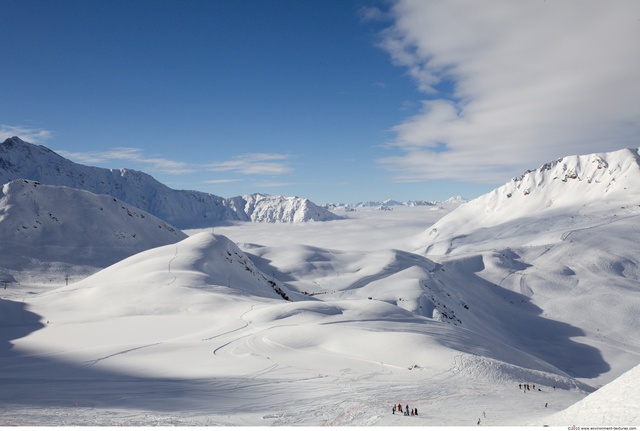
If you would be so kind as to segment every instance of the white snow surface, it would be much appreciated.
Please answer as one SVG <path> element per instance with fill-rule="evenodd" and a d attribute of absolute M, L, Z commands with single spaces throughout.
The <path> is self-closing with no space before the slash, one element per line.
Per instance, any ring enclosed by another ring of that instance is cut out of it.
<path fill-rule="evenodd" d="M 560 426 L 568 424 L 576 425 L 603 426 L 622 426 L 631 424 L 635 425 L 640 424 L 640 384 L 640 365 L 629 371 L 565 410 L 547 418 L 546 423 L 553 426 Z"/>
<path fill-rule="evenodd" d="M 622 188 L 601 189 L 602 199 L 584 189 L 601 181 L 559 182 L 572 187 L 571 193 L 590 197 L 560 205 L 566 189 L 546 177 L 524 197 L 538 200 L 532 203 L 505 198 L 485 216 L 485 205 L 472 203 L 429 206 L 398 206 L 389 212 L 366 206 L 344 211 L 343 219 L 318 223 L 270 224 L 238 223 L 187 232 L 189 238 L 138 253 L 68 286 L 22 282 L 0 291 L 0 425 L 278 425 L 331 426 L 592 425 L 638 426 L 637 366 L 640 362 L 639 281 L 640 236 L 634 152 L 598 154 Z M 393 404 L 418 408 L 418 417 L 392 414 Z M 567 169 L 585 165 L 593 156 L 573 158 Z M 544 207 L 550 198 L 557 211 Z"/>

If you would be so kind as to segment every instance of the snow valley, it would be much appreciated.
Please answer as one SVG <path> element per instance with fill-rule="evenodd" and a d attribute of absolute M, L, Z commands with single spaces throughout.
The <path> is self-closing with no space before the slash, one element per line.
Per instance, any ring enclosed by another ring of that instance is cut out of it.
<path fill-rule="evenodd" d="M 259 206 L 260 196 L 225 199 L 187 191 L 195 200 L 160 186 L 142 173 L 94 171 L 74 165 L 45 149 L 12 139 L 0 148 L 0 176 L 6 182 L 0 196 L 0 275 L 7 283 L 0 300 L 0 425 L 379 425 L 383 426 L 508 425 L 637 425 L 640 391 L 633 384 L 640 361 L 640 158 L 636 150 L 567 157 L 534 170 L 477 199 L 410 206 L 332 206 L 331 212 L 303 199 L 268 197 L 269 205 Z M 133 186 L 119 187 L 113 178 L 144 178 L 135 196 Z M 399 404 L 419 414 L 407 417 L 391 409 Z M 30 172 L 19 165 L 25 153 L 32 154 Z M 150 202 L 163 189 L 163 210 Z"/>

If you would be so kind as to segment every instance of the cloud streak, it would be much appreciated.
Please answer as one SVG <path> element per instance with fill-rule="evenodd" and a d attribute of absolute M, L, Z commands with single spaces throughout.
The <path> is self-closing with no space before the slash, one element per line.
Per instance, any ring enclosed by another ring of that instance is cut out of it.
<path fill-rule="evenodd" d="M 131 162 L 145 165 L 153 170 L 176 175 L 190 173 L 195 171 L 194 167 L 190 167 L 187 163 L 175 161 L 157 157 L 152 157 L 145 155 L 143 150 L 138 148 L 124 147 L 118 147 L 107 151 L 82 153 L 78 152 L 71 152 L 60 150 L 56 151 L 62 156 L 71 159 L 79 163 L 92 165 L 117 161 Z"/>
<path fill-rule="evenodd" d="M 281 175 L 289 173 L 293 170 L 289 164 L 290 156 L 285 154 L 265 153 L 250 153 L 235 157 L 231 160 L 223 162 L 215 163 L 208 165 L 208 168 L 213 171 L 228 171 L 250 175 Z"/>
<path fill-rule="evenodd" d="M 565 155 L 615 150 L 640 145 L 640 41 L 640 2 L 634 1 L 497 1 L 434 1 L 400 0 L 392 6 L 393 25 L 384 31 L 380 45 L 389 52 L 394 63 L 406 69 L 425 96 L 420 112 L 393 128 L 396 137 L 386 148 L 396 154 L 377 160 L 401 182 L 446 179 L 468 182 L 501 183 L 523 170 Z M 446 92 L 446 85 L 453 82 L 453 93 Z"/>
<path fill-rule="evenodd" d="M 143 149 L 131 147 L 118 147 L 104 151 L 88 152 L 72 152 L 61 150 L 55 150 L 58 154 L 75 162 L 87 165 L 104 165 L 110 163 L 143 165 L 143 169 L 174 175 L 188 174 L 205 171 L 224 172 L 231 172 L 243 175 L 267 175 L 274 176 L 287 174 L 293 171 L 289 163 L 291 156 L 286 154 L 266 153 L 252 153 L 237 156 L 227 161 L 208 164 L 191 164 L 145 154 Z M 239 179 L 212 179 L 203 181 L 207 184 L 225 184 L 242 181 Z"/>
<path fill-rule="evenodd" d="M 0 142 L 12 137 L 17 136 L 25 141 L 38 144 L 52 138 L 53 133 L 47 130 L 30 128 L 22 126 L 0 125 Z"/>

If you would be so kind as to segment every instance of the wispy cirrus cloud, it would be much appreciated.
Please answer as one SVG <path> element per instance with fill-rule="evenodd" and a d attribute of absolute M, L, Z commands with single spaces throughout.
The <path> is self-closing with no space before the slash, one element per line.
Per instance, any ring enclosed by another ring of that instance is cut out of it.
<path fill-rule="evenodd" d="M 283 187 L 296 185 L 298 183 L 290 182 L 263 182 L 265 183 L 260 183 L 254 185 L 257 187 Z"/>
<path fill-rule="evenodd" d="M 62 156 L 82 164 L 101 164 L 116 161 L 135 163 L 146 166 L 153 170 L 176 175 L 194 172 L 196 169 L 186 163 L 153 156 L 149 156 L 145 154 L 144 150 L 138 148 L 124 147 L 117 147 L 109 150 L 97 152 L 71 152 L 60 150 L 55 151 Z"/>
<path fill-rule="evenodd" d="M 132 147 L 118 147 L 103 151 L 81 152 L 71 152 L 63 150 L 55 150 L 62 156 L 78 163 L 90 165 L 103 165 L 117 162 L 120 167 L 128 164 L 143 165 L 139 169 L 160 172 L 174 175 L 187 174 L 204 171 L 229 172 L 247 175 L 280 175 L 289 173 L 293 170 L 289 164 L 291 156 L 286 154 L 266 153 L 253 153 L 237 156 L 227 161 L 208 164 L 192 164 L 149 155 L 142 149 Z M 222 184 L 242 181 L 239 179 L 213 179 L 204 182 L 208 184 Z"/>
<path fill-rule="evenodd" d="M 386 146 L 395 155 L 377 160 L 392 173 L 397 181 L 422 181 L 432 179 L 448 179 L 469 182 L 501 183 L 510 175 L 565 155 L 617 150 L 624 147 L 637 147 L 640 140 L 640 58 L 638 54 L 640 37 L 640 2 L 620 0 L 613 3 L 587 0 L 539 1 L 435 1 L 399 0 L 389 10 L 394 22 L 382 35 L 381 46 L 389 52 L 394 63 L 405 68 L 425 97 L 420 112 L 393 128 L 395 139 Z"/>
<path fill-rule="evenodd" d="M 215 171 L 229 171 L 242 174 L 255 175 L 280 175 L 292 172 L 293 170 L 289 163 L 291 156 L 286 154 L 268 153 L 248 153 L 250 154 L 239 155 L 228 161 L 215 163 L 207 165 L 208 169 Z"/>
<path fill-rule="evenodd" d="M 22 126 L 0 125 L 0 140 L 3 141 L 9 138 L 16 136 L 27 142 L 38 144 L 52 138 L 53 132 L 47 130 Z"/>
<path fill-rule="evenodd" d="M 204 181 L 204 183 L 209 184 L 227 184 L 241 181 L 238 179 L 217 179 L 215 180 L 208 180 Z"/>

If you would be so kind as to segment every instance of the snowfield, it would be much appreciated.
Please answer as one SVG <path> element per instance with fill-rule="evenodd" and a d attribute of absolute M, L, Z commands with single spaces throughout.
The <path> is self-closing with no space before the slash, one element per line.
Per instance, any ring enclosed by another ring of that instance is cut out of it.
<path fill-rule="evenodd" d="M 99 271 L 87 265 L 75 267 L 80 280 L 67 284 L 55 265 L 24 265 L 19 272 L 0 264 L 0 276 L 12 282 L 0 294 L 0 425 L 250 426 L 427 426 L 582 425 L 637 426 L 640 392 L 636 384 L 640 361 L 640 185 L 637 152 L 627 151 L 571 158 L 545 166 L 471 202 L 418 206 L 334 208 L 339 220 L 287 224 L 233 223 L 185 232 L 189 236 L 133 254 Z M 405 416 L 391 410 L 399 404 L 418 410 L 418 416 Z"/>

